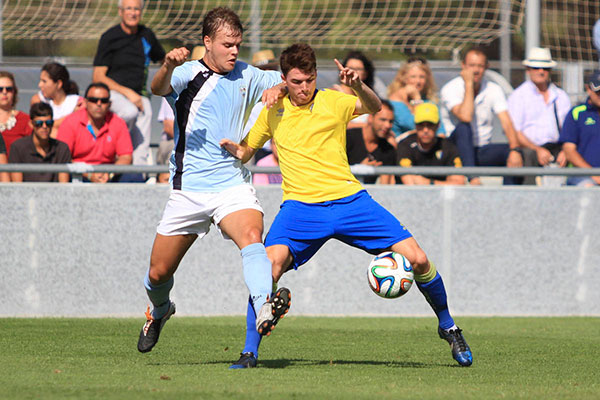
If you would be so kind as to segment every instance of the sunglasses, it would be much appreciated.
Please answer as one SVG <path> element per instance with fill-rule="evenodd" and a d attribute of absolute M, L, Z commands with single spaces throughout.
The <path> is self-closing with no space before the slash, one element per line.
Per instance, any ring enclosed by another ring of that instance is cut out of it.
<path fill-rule="evenodd" d="M 52 128 L 54 124 L 54 121 L 52 120 L 36 120 L 32 121 L 33 125 L 37 128 L 41 128 L 44 124 L 45 125 L 49 128 Z"/>
<path fill-rule="evenodd" d="M 538 70 L 551 71 L 552 68 L 542 67 L 527 67 L 533 70 Z"/>
<path fill-rule="evenodd" d="M 106 104 L 110 102 L 110 97 L 102 97 L 104 98 L 96 97 L 87 97 L 86 100 L 92 103 L 98 103 L 99 100 L 102 104 Z"/>
<path fill-rule="evenodd" d="M 7 91 L 5 92 L 10 93 L 14 92 L 14 87 L 12 86 L 5 86 L 7 87 L 0 86 L 0 92 L 2 92 Z"/>

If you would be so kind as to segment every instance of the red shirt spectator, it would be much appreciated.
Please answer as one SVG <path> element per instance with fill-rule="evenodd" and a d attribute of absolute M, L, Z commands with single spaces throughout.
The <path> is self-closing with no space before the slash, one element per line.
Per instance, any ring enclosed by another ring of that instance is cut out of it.
<path fill-rule="evenodd" d="M 83 162 L 89 164 L 114 164 L 118 156 L 131 155 L 133 151 L 133 148 L 129 132 L 125 123 L 122 119 L 115 114 L 109 111 L 106 113 L 105 122 L 96 133 L 91 124 L 87 109 L 83 108 L 67 116 L 59 128 L 57 139 L 66 143 L 69 147 L 71 151 L 73 162 Z"/>
<path fill-rule="evenodd" d="M 15 120 L 14 126 L 8 129 L 2 130 L 2 126 L 0 126 L 1 133 L 4 140 L 6 146 L 7 156 L 10 155 L 10 148 L 12 143 L 17 140 L 23 137 L 31 135 L 32 129 L 29 124 L 30 119 L 28 115 L 18 110 L 13 110 L 13 116 Z M 9 120 L 9 124 L 8 126 L 12 125 Z"/>

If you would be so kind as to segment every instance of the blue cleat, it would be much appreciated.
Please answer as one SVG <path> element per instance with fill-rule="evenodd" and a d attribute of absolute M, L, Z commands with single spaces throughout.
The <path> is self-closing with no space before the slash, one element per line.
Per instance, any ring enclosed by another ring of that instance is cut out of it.
<path fill-rule="evenodd" d="M 462 366 L 467 367 L 471 365 L 473 361 L 472 353 L 462 334 L 462 330 L 458 328 L 446 331 L 438 327 L 438 333 L 441 339 L 445 340 L 449 343 L 452 350 L 452 354 L 454 359 Z"/>
<path fill-rule="evenodd" d="M 247 352 L 245 353 L 241 353 L 241 356 L 239 360 L 231 365 L 229 368 L 230 369 L 255 368 L 257 365 L 257 357 L 251 352 Z"/>

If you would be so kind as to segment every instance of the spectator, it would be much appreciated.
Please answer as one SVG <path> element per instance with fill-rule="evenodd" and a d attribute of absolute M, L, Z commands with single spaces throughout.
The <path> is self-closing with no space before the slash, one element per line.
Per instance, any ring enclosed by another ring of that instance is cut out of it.
<path fill-rule="evenodd" d="M 258 185 L 277 184 L 281 185 L 282 181 L 282 175 L 278 173 L 274 174 L 253 174 L 253 184 Z M 257 166 L 269 167 L 274 166 L 279 166 L 279 160 L 276 146 L 274 142 L 270 140 L 271 144 L 271 153 L 265 156 L 256 162 Z"/>
<path fill-rule="evenodd" d="M 566 158 L 558 142 L 560 130 L 565 117 L 571 107 L 569 98 L 566 92 L 558 87 L 550 81 L 551 69 L 557 65 L 552 59 L 549 49 L 533 47 L 530 52 L 529 57 L 523 61 L 529 78 L 514 91 L 508 98 L 508 111 L 517 133 L 522 150 L 525 166 L 545 166 L 554 161 L 563 168 L 566 163 Z"/>
<path fill-rule="evenodd" d="M 58 140 L 64 141 L 69 146 L 73 161 L 96 165 L 101 164 L 131 164 L 133 148 L 127 127 L 124 121 L 110 110 L 110 92 L 108 86 L 102 83 L 91 83 L 87 89 L 85 95 L 85 107 L 67 117 L 58 132 Z M 84 176 L 92 182 L 99 183 L 106 183 L 110 176 L 106 173 L 94 173 L 89 176 Z M 126 174 L 121 177 L 117 177 L 112 180 L 125 181 L 138 181 L 137 177 Z"/>
<path fill-rule="evenodd" d="M 399 69 L 394 79 L 388 88 L 388 98 L 393 107 L 395 119 L 392 129 L 398 141 L 403 139 L 415 132 L 414 111 L 415 106 L 424 102 L 437 102 L 436 87 L 432 72 L 427 61 L 419 57 L 414 58 L 409 58 L 405 64 Z M 437 134 L 446 134 L 442 124 L 438 124 L 438 129 Z"/>
<path fill-rule="evenodd" d="M 163 124 L 163 132 L 157 153 L 157 165 L 168 165 L 170 157 L 174 147 L 174 115 L 172 109 L 164 97 L 161 99 L 161 104 L 157 120 Z M 168 183 L 169 179 L 169 172 L 157 174 L 157 183 Z"/>
<path fill-rule="evenodd" d="M 121 22 L 107 30 L 101 37 L 94 60 L 93 81 L 105 83 L 111 90 L 112 111 L 125 120 L 131 136 L 131 140 L 134 147 L 133 164 L 138 165 L 145 165 L 152 164 L 150 149 L 152 110 L 146 85 L 148 73 L 148 67 L 151 61 L 162 62 L 165 56 L 165 52 L 152 31 L 140 23 L 143 5 L 143 0 L 119 0 L 119 14 Z"/>
<path fill-rule="evenodd" d="M 18 99 L 18 91 L 13 74 L 6 71 L 0 71 L 0 132 L 6 147 L 6 156 L 10 156 L 10 147 L 13 142 L 22 137 L 28 136 L 31 132 L 31 127 L 29 123 L 29 115 L 15 109 Z"/>
<path fill-rule="evenodd" d="M 7 164 L 7 160 L 6 149 L 5 145 L 4 140 L 0 134 L 0 164 Z M 0 172 L 0 182 L 10 182 L 9 174 L 6 172 Z"/>
<path fill-rule="evenodd" d="M 455 145 L 447 139 L 436 135 L 440 120 L 438 107 L 430 102 L 416 105 L 414 119 L 416 126 L 416 134 L 408 137 L 398 144 L 398 155 L 399 165 L 403 167 L 422 166 L 449 166 L 459 168 L 463 166 Z M 402 175 L 399 179 L 404 185 L 464 185 L 466 178 L 461 175 L 438 176 Z"/>
<path fill-rule="evenodd" d="M 585 87 L 588 97 L 584 103 L 576 106 L 570 110 L 565 119 L 559 140 L 563 145 L 563 149 L 567 159 L 574 167 L 581 168 L 596 168 L 600 167 L 600 70 L 595 70 L 587 80 Z M 588 187 L 600 185 L 600 176 L 575 176 L 567 178 L 567 185 L 574 185 Z"/>
<path fill-rule="evenodd" d="M 465 53 L 461 66 L 461 74 L 446 84 L 441 91 L 441 114 L 446 131 L 450 133 L 450 139 L 458 148 L 461 160 L 465 167 L 478 166 L 497 166 L 522 167 L 522 159 L 517 136 L 507 110 L 507 104 L 505 96 L 500 86 L 488 80 L 484 75 L 488 65 L 487 57 L 481 49 L 473 48 Z M 498 116 L 504 132 L 508 140 L 508 144 L 496 143 L 491 143 L 494 114 Z M 504 184 L 514 184 L 522 180 L 522 178 L 504 177 Z M 476 185 L 482 183 L 478 177 L 470 177 L 471 184 Z"/>
<path fill-rule="evenodd" d="M 76 83 L 70 80 L 70 75 L 67 69 L 64 65 L 55 62 L 45 63 L 40 72 L 40 80 L 38 86 L 40 91 L 31 98 L 31 105 L 40 102 L 48 103 L 52 108 L 55 122 L 51 133 L 51 137 L 56 138 L 57 132 L 65 118 L 73 112 L 81 107 L 83 103 L 82 99 L 78 93 L 78 88 Z"/>
<path fill-rule="evenodd" d="M 19 139 L 13 143 L 12 150 L 9 156 L 9 163 L 46 164 L 65 164 L 71 162 L 71 156 L 69 148 L 65 143 L 50 137 L 51 132 L 54 124 L 53 117 L 53 111 L 50 105 L 42 102 L 38 102 L 33 104 L 30 109 L 30 123 L 32 130 L 32 134 Z M 41 172 L 35 173 L 11 172 L 11 181 L 16 182 L 57 182 L 68 183 L 70 179 L 68 172 L 54 173 Z"/>
<path fill-rule="evenodd" d="M 351 128 L 346 131 L 346 148 L 349 165 L 354 165 L 358 164 L 375 166 L 379 166 L 383 165 L 392 166 L 396 164 L 395 148 L 388 142 L 388 138 L 392 135 L 391 130 L 394 118 L 393 109 L 388 101 L 383 100 L 381 110 L 373 114 L 368 114 L 367 124 L 359 128 Z M 379 183 L 384 184 L 394 184 L 392 175 L 381 175 L 379 178 Z M 378 176 L 363 176 L 363 183 L 372 184 L 377 181 Z"/>

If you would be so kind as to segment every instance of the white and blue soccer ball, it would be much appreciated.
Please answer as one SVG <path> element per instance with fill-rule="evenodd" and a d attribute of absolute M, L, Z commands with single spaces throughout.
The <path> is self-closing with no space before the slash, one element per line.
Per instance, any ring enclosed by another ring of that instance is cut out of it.
<path fill-rule="evenodd" d="M 370 288 L 379 296 L 385 298 L 397 298 L 402 296 L 407 293 L 412 286 L 414 281 L 414 276 L 413 269 L 408 260 L 401 254 L 390 251 L 375 256 L 368 267 L 367 275 Z"/>

